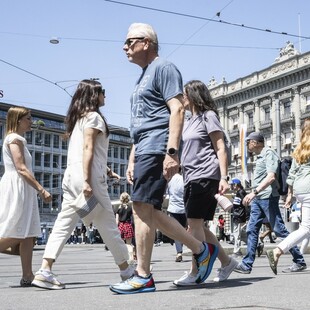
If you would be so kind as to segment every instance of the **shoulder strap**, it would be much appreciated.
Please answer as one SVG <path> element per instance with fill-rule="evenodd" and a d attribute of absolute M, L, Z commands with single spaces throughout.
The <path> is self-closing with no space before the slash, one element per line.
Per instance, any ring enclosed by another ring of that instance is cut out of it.
<path fill-rule="evenodd" d="M 282 160 L 281 159 L 277 152 L 271 148 L 268 148 L 266 151 L 266 155 L 268 151 L 272 152 L 273 154 L 277 156 L 278 160 Z"/>

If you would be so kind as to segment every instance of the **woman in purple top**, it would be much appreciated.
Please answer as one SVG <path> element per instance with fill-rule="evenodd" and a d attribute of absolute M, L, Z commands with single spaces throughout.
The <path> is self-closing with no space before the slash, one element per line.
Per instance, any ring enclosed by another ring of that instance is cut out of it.
<path fill-rule="evenodd" d="M 216 106 L 211 96 L 207 87 L 203 82 L 197 80 L 193 80 L 184 85 L 184 102 L 185 108 L 191 112 L 191 117 L 185 121 L 182 137 L 183 143 L 183 147 L 181 159 L 184 181 L 184 201 L 188 223 L 191 232 L 195 238 L 215 244 L 219 247 L 219 252 L 218 257 L 221 262 L 221 268 L 219 268 L 217 276 L 213 281 L 217 282 L 226 280 L 237 264 L 237 261 L 227 255 L 219 243 L 216 237 L 205 225 L 205 221 L 212 221 L 215 213 L 217 202 L 214 196 L 218 193 L 223 194 L 229 189 L 227 171 L 228 166 L 225 145 L 223 127 L 221 126 Z M 179 285 L 196 285 L 197 269 L 193 261 L 190 272 L 174 282 Z"/>

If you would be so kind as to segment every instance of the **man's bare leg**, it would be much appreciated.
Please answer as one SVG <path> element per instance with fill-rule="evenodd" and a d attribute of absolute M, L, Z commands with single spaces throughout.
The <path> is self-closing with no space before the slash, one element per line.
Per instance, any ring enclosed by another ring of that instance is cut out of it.
<path fill-rule="evenodd" d="M 133 209 L 135 228 L 135 237 L 137 254 L 137 258 L 138 264 L 136 270 L 140 276 L 145 277 L 150 274 L 150 265 L 153 247 L 155 236 L 154 213 L 154 207 L 149 204 L 138 202 L 133 202 Z"/>

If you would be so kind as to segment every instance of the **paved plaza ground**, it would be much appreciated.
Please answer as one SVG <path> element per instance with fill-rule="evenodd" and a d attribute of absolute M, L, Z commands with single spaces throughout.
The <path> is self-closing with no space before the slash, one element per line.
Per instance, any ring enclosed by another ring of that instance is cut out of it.
<path fill-rule="evenodd" d="M 238 309 L 242 310 L 253 309 L 280 310 L 310 309 L 309 296 L 310 270 L 295 274 L 285 274 L 280 271 L 291 263 L 291 255 L 282 255 L 278 270 L 278 276 L 274 276 L 268 264 L 266 254 L 256 259 L 253 271 L 248 275 L 244 275 L 233 272 L 228 281 L 216 284 L 212 280 L 219 265 L 219 260 L 215 262 L 214 269 L 204 285 L 192 288 L 179 288 L 171 284 L 173 280 L 179 278 L 190 266 L 190 255 L 184 256 L 184 261 L 180 263 L 174 263 L 175 253 L 174 245 L 166 244 L 154 248 L 152 263 L 154 278 L 157 288 L 156 292 L 130 295 L 115 295 L 108 288 L 110 284 L 119 281 L 119 274 L 110 252 L 106 251 L 101 243 L 93 245 L 66 245 L 54 268 L 54 272 L 59 275 L 59 279 L 67 284 L 65 290 L 55 291 L 43 290 L 35 287 L 25 288 L 19 287 L 20 273 L 20 262 L 18 257 L 0 254 L 0 310 L 39 309 L 47 310 L 120 309 L 132 310 L 165 309 L 188 309 L 192 310 L 209 309 L 217 310 L 224 309 Z M 34 271 L 39 268 L 43 252 L 44 246 L 36 246 L 34 253 Z M 233 246 L 222 242 L 227 252 L 231 253 Z M 306 258 L 310 268 L 310 255 L 306 254 Z"/>

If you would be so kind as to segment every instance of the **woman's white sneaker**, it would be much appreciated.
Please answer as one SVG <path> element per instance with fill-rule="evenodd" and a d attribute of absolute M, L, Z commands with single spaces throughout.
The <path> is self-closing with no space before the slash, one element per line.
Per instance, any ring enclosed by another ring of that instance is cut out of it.
<path fill-rule="evenodd" d="M 235 268 L 238 264 L 238 261 L 231 257 L 230 260 L 230 262 L 226 267 L 220 268 L 217 270 L 217 275 L 214 279 L 213 281 L 216 282 L 221 282 L 227 280 L 230 275 Z"/>
<path fill-rule="evenodd" d="M 135 272 L 136 266 L 135 264 L 129 264 L 126 270 L 124 270 L 120 271 L 120 275 L 123 282 L 124 281 L 128 279 L 133 276 Z"/>
<path fill-rule="evenodd" d="M 185 273 L 182 277 L 177 280 L 176 280 L 172 283 L 177 286 L 193 286 L 200 285 L 196 283 L 197 275 L 195 276 L 187 272 L 185 272 Z"/>
<path fill-rule="evenodd" d="M 36 272 L 34 279 L 32 282 L 32 285 L 38 287 L 46 289 L 55 290 L 64 289 L 65 287 L 65 285 L 57 280 L 56 276 L 50 271 L 40 269 L 40 270 Z"/>

